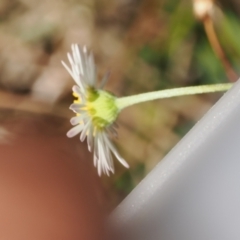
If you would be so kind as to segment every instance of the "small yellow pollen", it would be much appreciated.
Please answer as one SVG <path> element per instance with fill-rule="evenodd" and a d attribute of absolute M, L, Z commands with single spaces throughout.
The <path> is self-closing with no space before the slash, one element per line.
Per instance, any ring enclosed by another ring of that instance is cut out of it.
<path fill-rule="evenodd" d="M 74 99 L 74 101 L 72 102 L 77 103 L 81 103 L 81 99 L 79 95 L 77 93 L 73 92 L 72 95 L 76 98 L 78 99 Z"/>
<path fill-rule="evenodd" d="M 79 97 L 77 93 L 73 92 L 72 95 L 77 98 Z"/>

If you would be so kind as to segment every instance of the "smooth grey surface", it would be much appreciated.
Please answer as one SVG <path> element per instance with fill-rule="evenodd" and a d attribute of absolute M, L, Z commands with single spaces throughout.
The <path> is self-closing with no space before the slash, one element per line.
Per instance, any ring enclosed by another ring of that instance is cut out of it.
<path fill-rule="evenodd" d="M 238 81 L 218 102 L 194 127 L 181 141 L 147 176 L 117 208 L 110 217 L 110 223 L 120 231 L 123 235 L 123 239 L 130 240 L 136 239 L 142 240 L 239 240 L 240 238 L 240 82 Z"/>

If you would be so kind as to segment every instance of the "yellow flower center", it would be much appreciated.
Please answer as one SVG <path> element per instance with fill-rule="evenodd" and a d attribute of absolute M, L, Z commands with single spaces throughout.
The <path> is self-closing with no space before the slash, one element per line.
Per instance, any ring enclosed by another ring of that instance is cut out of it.
<path fill-rule="evenodd" d="M 97 130 L 101 130 L 112 124 L 116 119 L 118 115 L 119 111 L 119 110 L 115 102 L 116 102 L 116 98 L 112 94 L 105 91 L 99 90 L 97 90 L 93 88 L 89 88 L 87 89 L 86 98 L 86 107 L 84 108 L 87 112 L 88 114 L 91 118 L 94 126 Z M 73 102 L 81 103 L 81 98 L 75 92 L 73 96 L 77 96 L 78 99 Z"/>

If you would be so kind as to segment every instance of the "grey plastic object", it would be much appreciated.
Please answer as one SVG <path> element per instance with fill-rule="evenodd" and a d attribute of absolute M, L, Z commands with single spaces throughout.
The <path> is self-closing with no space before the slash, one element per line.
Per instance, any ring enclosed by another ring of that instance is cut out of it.
<path fill-rule="evenodd" d="M 193 128 L 156 167 L 152 170 L 117 208 L 110 217 L 110 224 L 122 233 L 122 239 L 129 240 L 238 240 L 240 239 L 240 82 L 238 81 Z"/>

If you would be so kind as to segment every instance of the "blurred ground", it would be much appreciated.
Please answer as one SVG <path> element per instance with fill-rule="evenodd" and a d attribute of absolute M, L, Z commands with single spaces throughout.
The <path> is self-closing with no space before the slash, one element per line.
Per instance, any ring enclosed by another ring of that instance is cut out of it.
<path fill-rule="evenodd" d="M 99 206 L 97 199 L 101 198 L 100 192 L 101 186 L 90 161 L 87 160 L 90 156 L 85 145 L 79 146 L 78 139 L 66 139 L 65 134 L 68 128 L 65 118 L 44 114 L 39 114 L 23 111 L 18 111 L 11 109 L 1 109 L 2 114 L 0 118 L 1 127 L 5 129 L 4 132 L 0 130 L 3 142 L 0 140 L 0 190 L 1 194 L 0 203 L 0 239 L 20 240 L 37 239 L 71 239 L 75 240 L 83 239 L 94 240 L 105 239 L 103 222 L 104 212 Z"/>
<path fill-rule="evenodd" d="M 71 89 L 73 82 L 59 61 L 66 60 L 66 52 L 70 50 L 70 44 L 77 43 L 87 46 L 94 51 L 100 77 L 110 69 L 111 75 L 106 89 L 118 96 L 122 96 L 161 89 L 183 86 L 227 82 L 226 75 L 219 60 L 215 55 L 207 39 L 202 24 L 194 17 L 191 0 L 125 0 L 119 1 L 97 0 L 71 0 L 67 1 L 53 0 L 49 1 L 23 0 L 0 0 L 0 109 L 17 109 L 36 113 L 40 118 L 44 113 L 65 119 L 70 128 L 69 119 L 73 114 L 67 109 L 72 100 Z M 121 201 L 135 186 L 164 156 L 219 98 L 221 94 L 207 94 L 200 96 L 183 97 L 147 103 L 124 110 L 118 119 L 119 129 L 119 136 L 116 143 L 122 155 L 130 164 L 130 170 L 124 169 L 116 162 L 116 175 L 100 179 L 104 187 L 101 191 L 99 199 L 99 204 L 109 211 Z M 238 17 L 240 5 L 237 1 L 223 1 L 218 3 L 214 14 L 215 24 L 220 41 L 236 71 L 240 73 L 240 22 Z M 0 126 L 0 141 L 4 141 L 4 137 L 10 130 Z M 0 111 L 0 118 L 4 117 L 5 111 Z M 91 156 L 88 161 L 93 161 Z"/>

